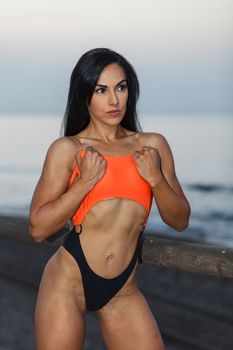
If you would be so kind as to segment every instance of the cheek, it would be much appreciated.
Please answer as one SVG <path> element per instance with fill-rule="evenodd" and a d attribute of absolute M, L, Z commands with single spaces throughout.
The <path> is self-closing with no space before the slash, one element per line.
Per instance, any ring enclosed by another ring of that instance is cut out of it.
<path fill-rule="evenodd" d="M 127 93 L 123 95 L 122 94 L 121 98 L 122 104 L 123 102 L 126 106 L 128 99 L 128 93 Z"/>
<path fill-rule="evenodd" d="M 101 109 L 102 104 L 100 99 L 98 99 L 94 97 L 93 97 L 89 106 L 89 110 L 96 111 L 100 109 Z"/>

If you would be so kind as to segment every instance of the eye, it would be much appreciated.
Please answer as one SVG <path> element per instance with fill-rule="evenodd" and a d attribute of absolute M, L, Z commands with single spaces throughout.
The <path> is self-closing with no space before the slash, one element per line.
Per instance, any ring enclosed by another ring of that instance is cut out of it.
<path fill-rule="evenodd" d="M 119 91 L 125 91 L 127 89 L 127 85 L 126 84 L 122 84 L 118 86 L 117 89 Z"/>
<path fill-rule="evenodd" d="M 97 88 L 95 91 L 96 94 L 100 94 L 104 93 L 106 89 L 101 87 L 102 88 Z"/>

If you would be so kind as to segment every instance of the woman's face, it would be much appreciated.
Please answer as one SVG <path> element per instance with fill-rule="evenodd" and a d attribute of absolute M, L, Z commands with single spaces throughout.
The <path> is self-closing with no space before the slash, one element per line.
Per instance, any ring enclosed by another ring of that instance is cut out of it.
<path fill-rule="evenodd" d="M 103 70 L 95 87 L 90 104 L 89 104 L 88 108 L 91 119 L 110 125 L 116 125 L 120 123 L 124 116 L 126 111 L 128 96 L 128 91 L 125 72 L 122 67 L 115 63 L 106 66 Z"/>

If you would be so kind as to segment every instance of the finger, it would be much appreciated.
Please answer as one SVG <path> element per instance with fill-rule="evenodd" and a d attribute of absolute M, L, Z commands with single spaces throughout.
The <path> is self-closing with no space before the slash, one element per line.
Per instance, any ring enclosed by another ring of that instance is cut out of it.
<path fill-rule="evenodd" d="M 149 149 L 147 150 L 152 149 L 153 149 L 153 147 L 146 145 L 142 147 L 145 149 Z"/>
<path fill-rule="evenodd" d="M 158 151 L 158 149 L 154 147 L 146 146 L 146 152 L 152 153 L 151 154 L 159 152 Z"/>
<path fill-rule="evenodd" d="M 143 151 L 143 147 L 141 147 L 137 149 L 136 148 L 135 152 L 139 152 Z"/>
<path fill-rule="evenodd" d="M 80 152 L 77 152 L 75 155 L 75 159 L 78 166 L 80 168 L 81 159 Z"/>
<path fill-rule="evenodd" d="M 137 160 L 138 159 L 140 158 L 141 154 L 140 152 L 136 151 L 135 151 L 133 155 L 133 158 Z"/>
<path fill-rule="evenodd" d="M 86 146 L 85 149 L 88 150 L 98 152 L 96 148 L 94 146 L 90 145 L 88 146 Z"/>
<path fill-rule="evenodd" d="M 75 153 L 75 157 L 76 159 L 80 159 L 81 158 L 80 153 L 80 151 L 79 151 Z"/>
<path fill-rule="evenodd" d="M 134 153 L 140 156 L 140 155 L 144 155 L 145 154 L 145 150 L 142 148 L 140 149 L 135 151 Z"/>
<path fill-rule="evenodd" d="M 94 148 L 91 146 L 86 146 L 85 151 L 85 153 L 89 152 L 93 152 Z"/>
<path fill-rule="evenodd" d="M 97 150 L 92 146 L 87 146 L 86 148 L 86 152 L 90 153 L 88 154 L 92 154 L 95 155 L 93 154 L 99 155 L 97 156 L 102 158 L 102 155 L 97 151 L 99 150 Z"/>

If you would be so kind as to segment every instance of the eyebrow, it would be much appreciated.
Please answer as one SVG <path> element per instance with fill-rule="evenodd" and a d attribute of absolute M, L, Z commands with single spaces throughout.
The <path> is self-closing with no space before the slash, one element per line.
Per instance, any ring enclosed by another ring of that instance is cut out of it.
<path fill-rule="evenodd" d="M 124 79 L 120 81 L 116 86 L 116 87 L 123 83 L 124 82 L 126 82 L 126 79 Z M 103 87 L 103 88 L 107 88 L 107 85 L 97 84 L 96 85 L 96 86 Z"/>

